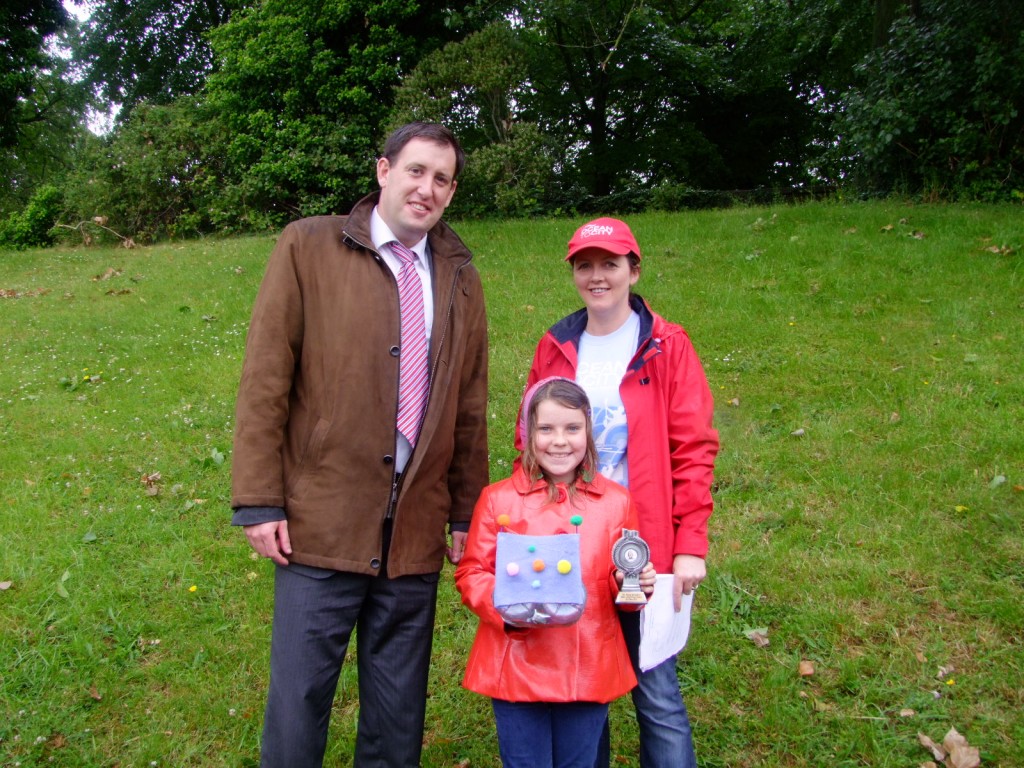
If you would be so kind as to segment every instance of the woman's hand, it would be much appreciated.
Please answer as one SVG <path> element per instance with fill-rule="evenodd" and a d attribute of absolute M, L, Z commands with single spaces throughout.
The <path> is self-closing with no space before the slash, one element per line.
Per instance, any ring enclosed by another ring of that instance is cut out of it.
<path fill-rule="evenodd" d="M 691 594 L 705 578 L 707 573 L 705 559 L 691 555 L 680 554 L 675 556 L 673 561 L 674 589 L 674 604 L 676 612 L 681 611 L 681 594 Z"/>

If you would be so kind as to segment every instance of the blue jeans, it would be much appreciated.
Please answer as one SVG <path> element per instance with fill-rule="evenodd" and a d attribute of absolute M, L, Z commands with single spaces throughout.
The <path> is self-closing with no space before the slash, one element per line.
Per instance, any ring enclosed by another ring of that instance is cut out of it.
<path fill-rule="evenodd" d="M 492 704 L 496 721 L 500 755 L 504 768 L 591 768 L 597 756 L 598 744 L 603 726 L 607 721 L 608 705 L 588 702 L 515 702 L 493 699 Z"/>
<path fill-rule="evenodd" d="M 640 735 L 640 768 L 697 768 L 697 764 L 688 714 L 682 696 L 676 671 L 676 656 L 671 657 L 658 666 L 644 673 L 640 671 L 638 662 L 639 642 L 639 613 L 620 614 L 625 638 L 639 683 L 632 693 Z M 606 720 L 595 768 L 607 768 L 610 764 L 610 742 L 608 724 Z"/>

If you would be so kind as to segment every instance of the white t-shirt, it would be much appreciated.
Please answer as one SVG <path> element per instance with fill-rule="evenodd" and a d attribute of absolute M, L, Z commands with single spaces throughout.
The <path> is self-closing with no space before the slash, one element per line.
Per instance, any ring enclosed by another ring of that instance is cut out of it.
<path fill-rule="evenodd" d="M 636 312 L 631 312 L 629 317 L 619 329 L 608 335 L 596 336 L 583 332 L 579 342 L 576 381 L 586 392 L 591 403 L 594 438 L 598 454 L 599 472 L 606 477 L 628 487 L 627 440 L 627 419 L 619 388 L 629 363 L 635 354 L 639 338 L 640 318 Z"/>

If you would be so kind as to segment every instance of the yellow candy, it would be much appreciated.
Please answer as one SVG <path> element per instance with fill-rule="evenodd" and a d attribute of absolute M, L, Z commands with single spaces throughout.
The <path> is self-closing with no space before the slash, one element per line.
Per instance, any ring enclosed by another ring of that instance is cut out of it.
<path fill-rule="evenodd" d="M 559 561 L 557 565 L 557 569 L 560 574 L 565 575 L 569 573 L 572 569 L 572 565 L 568 560 L 564 560 L 564 559 Z"/>

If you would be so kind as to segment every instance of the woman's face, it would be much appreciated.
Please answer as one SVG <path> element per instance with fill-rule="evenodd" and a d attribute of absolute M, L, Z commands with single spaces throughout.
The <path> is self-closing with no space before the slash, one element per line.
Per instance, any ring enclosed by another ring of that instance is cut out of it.
<path fill-rule="evenodd" d="M 606 251 L 596 250 L 579 252 L 573 259 L 572 266 L 575 285 L 589 313 L 606 316 L 629 311 L 629 290 L 639 279 L 639 270 L 631 267 L 629 257 L 616 255 Z"/>

